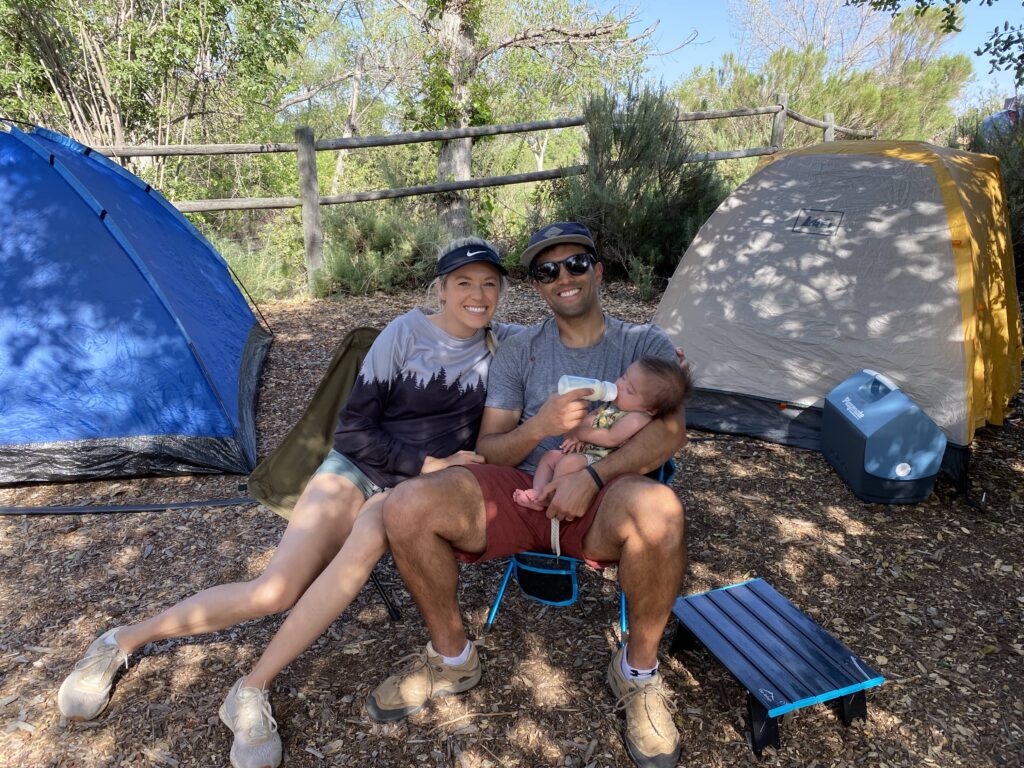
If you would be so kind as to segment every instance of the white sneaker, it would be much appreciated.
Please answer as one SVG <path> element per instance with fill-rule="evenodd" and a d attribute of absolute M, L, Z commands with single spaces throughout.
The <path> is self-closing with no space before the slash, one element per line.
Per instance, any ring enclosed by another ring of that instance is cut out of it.
<path fill-rule="evenodd" d="M 220 718 L 233 733 L 234 738 L 230 753 L 230 761 L 233 768 L 276 768 L 281 764 L 282 746 L 276 721 L 273 717 L 268 692 L 262 689 L 253 687 L 242 687 L 242 677 L 231 688 L 219 711 Z"/>
<path fill-rule="evenodd" d="M 60 686 L 57 698 L 59 710 L 65 718 L 76 721 L 91 720 L 101 713 L 109 702 L 113 682 L 122 665 L 127 668 L 129 655 L 115 643 L 106 642 L 122 627 L 117 627 L 106 632 L 90 644 L 84 655 Z"/>

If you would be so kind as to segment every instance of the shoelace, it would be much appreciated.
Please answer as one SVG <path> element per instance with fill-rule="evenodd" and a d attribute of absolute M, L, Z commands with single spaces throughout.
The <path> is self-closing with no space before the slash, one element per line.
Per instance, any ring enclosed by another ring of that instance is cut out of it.
<path fill-rule="evenodd" d="M 428 660 L 427 652 L 425 650 L 412 653 L 400 658 L 396 664 L 399 668 L 395 675 L 399 677 L 405 677 L 423 668 L 431 669 Z M 430 675 L 433 677 L 432 670 Z"/>
<path fill-rule="evenodd" d="M 268 693 L 256 688 L 240 688 L 236 695 L 238 701 L 237 728 L 244 731 L 251 738 L 257 739 L 266 737 L 270 733 L 276 732 L 278 728 L 277 722 L 273 716 Z"/>
<path fill-rule="evenodd" d="M 104 642 L 101 647 L 93 649 L 74 665 L 74 670 L 83 672 L 90 677 L 101 677 L 109 672 L 110 665 L 117 660 L 119 655 L 123 655 L 125 668 L 128 669 L 128 654 L 123 651 L 116 644 L 112 645 Z M 94 669 L 102 665 L 102 669 Z"/>
<path fill-rule="evenodd" d="M 620 711 L 626 709 L 633 700 L 639 696 L 646 698 L 647 694 L 652 694 L 660 698 L 665 706 L 671 714 L 675 713 L 677 708 L 672 699 L 668 697 L 661 682 L 635 687 L 623 694 L 617 701 L 615 707 L 616 711 Z M 652 725 L 657 725 L 652 722 Z"/>

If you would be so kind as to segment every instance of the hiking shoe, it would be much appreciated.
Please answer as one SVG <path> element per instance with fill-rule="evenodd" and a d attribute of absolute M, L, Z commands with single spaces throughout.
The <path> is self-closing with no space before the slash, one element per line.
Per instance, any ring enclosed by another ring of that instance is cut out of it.
<path fill-rule="evenodd" d="M 280 765 L 282 757 L 282 745 L 276 721 L 273 717 L 268 691 L 253 687 L 242 687 L 242 677 L 231 688 L 219 710 L 220 719 L 235 734 L 230 753 L 230 762 L 233 768 L 275 768 Z"/>
<path fill-rule="evenodd" d="M 61 714 L 69 720 L 80 721 L 91 720 L 100 714 L 108 704 L 114 680 L 120 670 L 128 666 L 128 654 L 117 645 L 106 642 L 122 627 L 117 627 L 106 632 L 90 644 L 81 660 L 76 663 L 73 670 L 65 679 L 58 690 L 57 701 Z"/>
<path fill-rule="evenodd" d="M 408 665 L 398 673 L 389 677 L 372 692 L 367 701 L 367 708 L 371 717 L 378 722 L 389 722 L 404 718 L 419 711 L 433 698 L 461 693 L 475 686 L 481 678 L 481 665 L 475 645 L 471 646 L 469 657 L 464 665 L 448 666 L 429 642 L 424 650 L 406 657 L 402 661 L 409 661 Z"/>
<path fill-rule="evenodd" d="M 625 745 L 630 756 L 640 768 L 673 768 L 677 765 L 680 753 L 680 739 L 672 717 L 675 708 L 669 697 L 660 673 L 656 672 L 652 677 L 642 680 L 629 680 L 621 672 L 621 659 L 625 647 L 620 647 L 614 656 L 608 669 L 608 682 L 617 699 L 617 708 L 625 711 L 626 718 Z"/>

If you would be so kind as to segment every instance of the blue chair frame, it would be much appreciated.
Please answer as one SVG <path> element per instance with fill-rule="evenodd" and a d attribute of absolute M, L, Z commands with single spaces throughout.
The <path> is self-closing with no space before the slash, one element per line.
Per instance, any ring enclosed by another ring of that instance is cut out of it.
<path fill-rule="evenodd" d="M 578 598 L 578 585 L 577 568 L 582 561 L 577 558 L 566 556 L 557 557 L 553 553 L 543 552 L 523 552 L 511 556 L 498 591 L 489 611 L 484 627 L 484 633 L 490 632 L 510 581 L 514 575 L 523 594 L 530 599 L 545 605 L 562 606 L 572 605 Z M 528 583 L 532 580 L 542 581 L 546 578 L 560 577 L 569 579 L 571 583 L 571 593 L 567 598 L 557 600 L 547 599 L 531 592 L 523 585 L 524 573 Z M 670 485 L 676 471 L 675 462 L 671 459 L 658 469 L 646 475 L 659 482 Z M 624 640 L 628 631 L 627 604 L 625 595 L 620 590 L 620 637 Z"/>

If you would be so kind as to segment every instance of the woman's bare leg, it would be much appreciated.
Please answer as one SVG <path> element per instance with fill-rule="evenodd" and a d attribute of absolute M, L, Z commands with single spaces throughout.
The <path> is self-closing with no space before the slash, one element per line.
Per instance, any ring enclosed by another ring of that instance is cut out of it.
<path fill-rule="evenodd" d="M 149 642 L 216 631 L 249 619 L 278 613 L 291 607 L 308 586 L 341 548 L 364 501 L 362 493 L 347 478 L 331 474 L 319 474 L 311 479 L 296 505 L 284 534 L 264 572 L 253 580 L 220 585 L 201 591 L 149 619 L 120 629 L 116 636 L 117 645 L 129 653 Z"/>
<path fill-rule="evenodd" d="M 308 648 L 353 601 L 367 581 L 374 566 L 387 550 L 387 542 L 382 520 L 384 493 L 371 497 L 363 507 L 346 542 L 331 562 L 304 592 L 249 674 L 244 677 L 241 686 L 246 687 L 267 688 L 272 680 L 292 661 Z"/>

